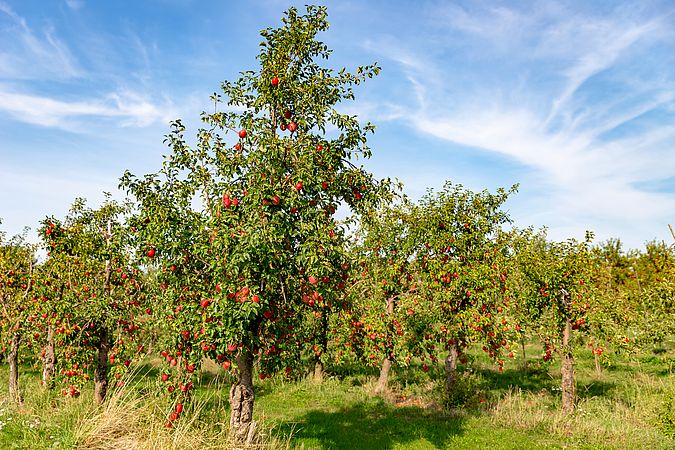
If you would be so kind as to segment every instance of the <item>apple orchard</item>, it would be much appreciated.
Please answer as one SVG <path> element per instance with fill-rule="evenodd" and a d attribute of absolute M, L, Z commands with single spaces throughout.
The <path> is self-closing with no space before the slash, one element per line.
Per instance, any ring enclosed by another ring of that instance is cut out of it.
<path fill-rule="evenodd" d="M 359 161 L 372 155 L 366 139 L 376 128 L 336 109 L 342 103 L 354 99 L 354 89 L 381 71 L 376 64 L 336 70 L 320 65 L 332 52 L 316 38 L 329 27 L 325 7 L 308 7 L 305 13 L 289 8 L 279 28 L 263 30 L 257 68 L 221 85 L 197 131 L 190 131 L 177 119 L 164 139 L 169 151 L 155 173 L 122 175 L 119 186 L 129 197 L 120 203 L 109 198 L 96 209 L 77 198 L 66 218 L 47 216 L 39 226 L 40 245 L 29 244 L 24 237 L 0 235 L 1 354 L 8 360 L 10 398 L 21 403 L 20 369 L 24 363 L 42 367 L 42 386 L 75 398 L 92 382 L 95 402 L 104 404 L 110 383 L 121 386 L 130 367 L 150 359 L 161 365 L 154 387 L 165 397 L 164 426 L 173 428 L 192 400 L 202 364 L 215 362 L 231 381 L 228 403 L 230 437 L 240 443 L 255 439 L 255 381 L 279 376 L 291 380 L 309 376 L 319 383 L 325 375 L 359 365 L 377 370 L 376 393 L 386 392 L 391 371 L 421 371 L 442 381 L 447 407 L 457 407 L 455 391 L 471 347 L 484 352 L 500 372 L 506 359 L 561 361 L 561 409 L 568 415 L 575 411 L 575 355 L 592 351 L 598 372 L 614 355 L 631 353 L 674 334 L 675 248 L 664 243 L 649 243 L 643 252 L 624 253 L 618 240 L 595 244 L 590 233 L 585 241 L 551 242 L 543 231 L 516 228 L 503 207 L 518 187 L 476 193 L 452 182 L 414 202 L 405 196 L 398 182 L 375 179 Z M 525 354 L 525 341 L 542 343 L 542 354 Z M 37 260 L 40 248 L 46 252 L 45 260 Z"/>

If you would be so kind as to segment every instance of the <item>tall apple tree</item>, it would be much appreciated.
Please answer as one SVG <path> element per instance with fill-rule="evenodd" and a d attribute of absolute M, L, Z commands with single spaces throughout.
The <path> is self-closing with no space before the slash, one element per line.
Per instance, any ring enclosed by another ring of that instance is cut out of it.
<path fill-rule="evenodd" d="M 178 119 L 165 139 L 171 150 L 159 171 L 139 178 L 127 172 L 120 182 L 138 201 L 138 246 L 147 254 L 147 263 L 156 266 L 162 295 L 162 310 L 154 311 L 168 321 L 168 337 L 163 355 L 176 369 L 163 375 L 167 391 L 188 398 L 192 385 L 189 379 L 205 356 L 218 360 L 225 367 L 236 366 L 236 378 L 230 392 L 230 434 L 237 441 L 251 440 L 255 433 L 252 418 L 254 402 L 253 374 L 256 366 L 263 378 L 297 363 L 305 339 L 296 340 L 296 330 L 302 329 L 308 313 L 340 309 L 343 266 L 347 262 L 343 250 L 344 229 L 334 216 L 337 208 L 343 204 L 360 213 L 378 199 L 381 185 L 364 168 L 356 165 L 356 158 L 371 156 L 365 137 L 375 129 L 371 124 L 360 125 L 356 117 L 337 112 L 340 101 L 354 99 L 353 87 L 380 72 L 377 65 L 359 66 L 354 73 L 322 67 L 315 61 L 328 58 L 331 50 L 315 36 L 328 28 L 326 8 L 309 6 L 305 14 L 292 7 L 284 14 L 280 28 L 263 30 L 258 69 L 241 73 L 239 80 L 222 82 L 222 94 L 213 94 L 213 111 L 201 115 L 204 127 L 197 132 L 196 142 L 189 144 L 185 137 L 186 126 Z M 174 411 L 166 425 L 179 416 Z"/>

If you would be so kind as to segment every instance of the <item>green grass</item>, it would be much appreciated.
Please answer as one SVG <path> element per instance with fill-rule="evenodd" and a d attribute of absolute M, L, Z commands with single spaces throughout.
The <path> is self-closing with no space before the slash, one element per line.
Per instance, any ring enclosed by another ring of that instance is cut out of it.
<path fill-rule="evenodd" d="M 582 352 L 577 360 L 577 412 L 569 418 L 560 415 L 559 367 L 530 358 L 529 370 L 521 369 L 519 360 L 507 360 L 502 374 L 478 350 L 469 365 L 463 366 L 459 386 L 463 408 L 446 408 L 447 397 L 436 379 L 441 379 L 442 367 L 434 367 L 428 374 L 416 369 L 397 368 L 391 376 L 392 392 L 383 397 L 372 395 L 373 373 L 340 372 L 317 385 L 308 380 L 292 381 L 276 378 L 257 383 L 255 413 L 264 437 L 264 448 L 323 449 L 562 448 L 675 448 L 672 430 L 672 399 L 675 394 L 674 362 L 675 348 L 662 352 L 647 352 L 634 358 L 612 357 L 612 364 L 597 375 L 590 352 Z M 21 381 L 26 403 L 19 407 L 7 402 L 7 367 L 0 366 L 0 448 L 84 448 L 94 442 L 110 442 L 118 444 L 100 448 L 123 448 L 120 439 L 133 437 L 141 448 L 226 448 L 223 438 L 227 430 L 229 378 L 216 374 L 204 374 L 196 390 L 195 399 L 198 405 L 178 428 L 168 432 L 162 428 L 164 405 L 162 396 L 151 395 L 154 379 L 139 376 L 149 370 L 156 375 L 151 361 L 137 370 L 137 381 L 131 380 L 124 396 L 118 396 L 105 408 L 93 407 L 91 389 L 85 389 L 78 399 L 63 398 L 58 391 L 50 393 L 39 388 L 39 373 L 23 367 Z M 527 354 L 537 355 L 537 346 L 530 346 Z"/>

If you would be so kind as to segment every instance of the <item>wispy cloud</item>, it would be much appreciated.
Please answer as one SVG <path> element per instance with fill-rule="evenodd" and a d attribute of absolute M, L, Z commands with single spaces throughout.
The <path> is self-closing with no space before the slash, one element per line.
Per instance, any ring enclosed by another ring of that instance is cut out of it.
<path fill-rule="evenodd" d="M 99 99 L 76 101 L 66 101 L 48 97 L 22 93 L 18 93 L 13 89 L 9 89 L 0 85 L 0 109 L 16 120 L 40 126 L 61 128 L 70 131 L 83 132 L 87 129 L 81 125 L 83 119 L 100 118 L 118 119 L 120 126 L 135 127 L 147 126 L 158 121 L 167 122 L 175 116 L 175 108 L 168 102 L 162 106 L 153 103 L 140 94 L 130 91 L 123 91 L 111 93 Z"/>
<path fill-rule="evenodd" d="M 69 8 L 73 9 L 74 10 L 79 10 L 84 4 L 84 0 L 65 0 L 65 2 Z"/>
<path fill-rule="evenodd" d="M 579 88 L 593 76 L 612 67 L 626 50 L 642 38 L 652 36 L 659 31 L 660 19 L 651 20 L 645 23 L 635 24 L 614 23 L 609 20 L 585 20 L 575 19 L 557 25 L 545 30 L 543 38 L 535 52 L 546 55 L 546 52 L 568 53 L 574 63 L 563 71 L 566 83 L 562 91 L 553 101 L 551 110 L 544 123 L 546 127 L 561 114 L 565 114 L 565 108 Z"/>
<path fill-rule="evenodd" d="M 63 79 L 82 76 L 83 71 L 68 48 L 56 35 L 52 26 L 48 25 L 37 32 L 33 30 L 25 19 L 16 13 L 5 2 L 0 2 L 0 26 L 0 39 L 4 43 L 0 49 L 0 77 L 19 79 L 51 78 L 56 79 Z"/>
<path fill-rule="evenodd" d="M 390 55 L 399 45 L 404 47 L 403 57 L 391 57 L 407 74 L 418 100 L 405 120 L 418 131 L 462 146 L 505 155 L 535 172 L 529 179 L 546 198 L 546 214 L 530 209 L 521 211 L 521 217 L 543 221 L 552 228 L 554 237 L 574 229 L 576 237 L 593 222 L 606 233 L 614 233 L 666 219 L 675 208 L 674 193 L 641 190 L 641 183 L 675 174 L 675 158 L 667 153 L 675 143 L 674 127 L 636 126 L 638 119 L 647 114 L 672 115 L 675 102 L 675 81 L 663 76 L 655 84 L 632 72 L 632 66 L 645 48 L 666 43 L 673 30 L 670 13 L 637 19 L 617 13 L 601 16 L 574 14 L 546 2 L 530 13 L 504 7 L 469 8 L 445 4 L 435 16 L 449 34 L 438 39 L 475 43 L 477 39 L 494 45 L 483 52 L 481 64 L 465 57 L 463 70 L 478 80 L 492 79 L 485 71 L 503 71 L 498 85 L 484 85 L 482 89 L 462 91 L 448 86 L 463 81 L 444 71 L 445 82 L 439 64 L 420 64 L 405 57 L 414 43 L 379 41 L 381 55 Z M 603 98 L 591 98 L 598 92 L 603 92 Z M 607 226 L 606 221 L 615 221 L 616 227 Z M 516 59 L 520 67 L 508 66 Z"/>

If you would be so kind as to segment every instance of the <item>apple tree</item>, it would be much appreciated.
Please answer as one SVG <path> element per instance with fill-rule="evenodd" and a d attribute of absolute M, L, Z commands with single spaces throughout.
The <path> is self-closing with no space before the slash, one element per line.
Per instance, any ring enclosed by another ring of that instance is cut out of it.
<path fill-rule="evenodd" d="M 573 331 L 577 331 L 576 337 L 580 339 L 582 335 L 580 331 L 587 327 L 587 314 L 593 294 L 589 281 L 593 272 L 590 244 L 593 234 L 587 233 L 586 242 L 579 242 L 572 239 L 562 242 L 552 242 L 545 239 L 545 234 L 540 233 L 531 237 L 528 244 L 520 246 L 518 254 L 519 268 L 526 280 L 518 300 L 530 325 L 545 344 L 543 359 L 549 361 L 553 359 L 553 352 L 559 353 L 562 360 L 562 412 L 568 414 L 574 411 L 575 393 L 574 358 L 574 337 Z"/>
<path fill-rule="evenodd" d="M 506 285 L 507 274 L 505 258 L 508 248 L 508 242 L 503 235 L 501 227 L 510 222 L 509 216 L 502 208 L 509 195 L 516 191 L 517 185 L 508 190 L 500 188 L 495 194 L 488 191 L 475 192 L 447 181 L 440 192 L 429 191 L 419 202 L 415 225 L 417 246 L 416 262 L 423 277 L 419 287 L 423 299 L 418 308 L 428 311 L 434 318 L 433 336 L 436 341 L 448 352 L 445 361 L 446 388 L 451 392 L 456 379 L 456 367 L 464 348 L 471 342 L 477 341 L 483 344 L 483 349 L 502 366 L 503 362 L 499 357 L 508 340 L 512 330 L 505 317 L 505 309 L 508 304 Z"/>
<path fill-rule="evenodd" d="M 9 368 L 9 398 L 19 404 L 22 400 L 19 388 L 19 352 L 28 308 L 31 301 L 33 274 L 36 261 L 35 246 L 26 242 L 25 235 L 18 235 L 6 240 L 5 232 L 0 232 L 0 349 L 0 353 L 7 353 Z"/>
<path fill-rule="evenodd" d="M 292 7 L 284 14 L 282 27 L 263 30 L 258 69 L 241 73 L 239 80 L 222 82 L 222 94 L 213 94 L 213 111 L 201 114 L 204 125 L 191 145 L 185 138 L 186 127 L 178 119 L 165 139 L 171 150 L 159 171 L 139 178 L 127 172 L 120 183 L 138 202 L 136 246 L 146 254 L 146 263 L 157 268 L 162 308 L 154 313 L 166 320 L 167 334 L 163 356 L 177 368 L 163 375 L 167 391 L 188 398 L 192 384 L 189 380 L 205 356 L 215 359 L 228 369 L 232 363 L 237 369 L 230 393 L 230 434 L 237 441 L 251 440 L 255 433 L 252 418 L 254 402 L 254 360 L 262 378 L 296 364 L 307 338 L 300 333 L 309 314 L 339 310 L 346 258 L 343 248 L 345 230 L 334 215 L 341 204 L 361 213 L 380 198 L 380 186 L 364 168 L 356 165 L 356 158 L 371 156 L 366 138 L 375 128 L 335 109 L 341 101 L 354 99 L 353 87 L 380 72 L 377 65 L 361 66 L 354 73 L 322 67 L 316 60 L 329 58 L 330 49 L 315 36 L 328 28 L 326 8 L 309 6 L 305 14 Z M 173 412 L 166 424 L 167 428 L 178 415 Z"/>
<path fill-rule="evenodd" d="M 625 336 L 620 336 L 614 341 L 615 347 L 617 342 L 623 347 L 629 349 L 635 346 L 660 345 L 675 333 L 674 301 L 675 297 L 675 245 L 669 245 L 664 242 L 653 241 L 646 243 L 644 251 L 632 257 L 628 275 L 633 278 L 632 289 L 626 294 L 631 296 L 631 308 L 627 313 L 630 325 L 630 329 Z"/>
<path fill-rule="evenodd" d="M 94 366 L 93 378 L 95 383 L 94 400 L 100 404 L 106 398 L 111 372 L 118 378 L 140 350 L 136 340 L 146 300 L 138 269 L 129 242 L 130 231 L 124 221 L 129 209 L 129 203 L 121 203 L 108 199 L 97 209 L 89 208 L 83 199 L 77 199 L 63 222 L 50 216 L 44 220 L 39 232 L 49 256 L 41 268 L 41 282 L 39 286 L 34 321 L 41 324 L 46 330 L 47 343 L 44 354 L 43 382 L 51 384 L 57 360 L 62 362 L 62 373 L 68 386 L 64 394 L 75 396 L 79 394 L 77 386 L 89 379 L 87 368 Z"/>
<path fill-rule="evenodd" d="M 404 196 L 398 201 L 382 205 L 363 217 L 353 239 L 352 250 L 354 261 L 353 281 L 349 287 L 352 309 L 344 318 L 347 322 L 342 338 L 368 365 L 380 365 L 380 372 L 375 392 L 383 392 L 387 387 L 390 370 L 395 363 L 407 365 L 413 355 L 421 351 L 416 342 L 409 340 L 408 326 L 410 321 L 416 321 L 415 327 L 421 325 L 419 316 L 413 317 L 409 314 L 418 302 L 415 277 L 413 272 L 416 244 L 412 238 L 412 228 L 416 226 L 416 221 L 412 214 L 413 206 Z"/>

